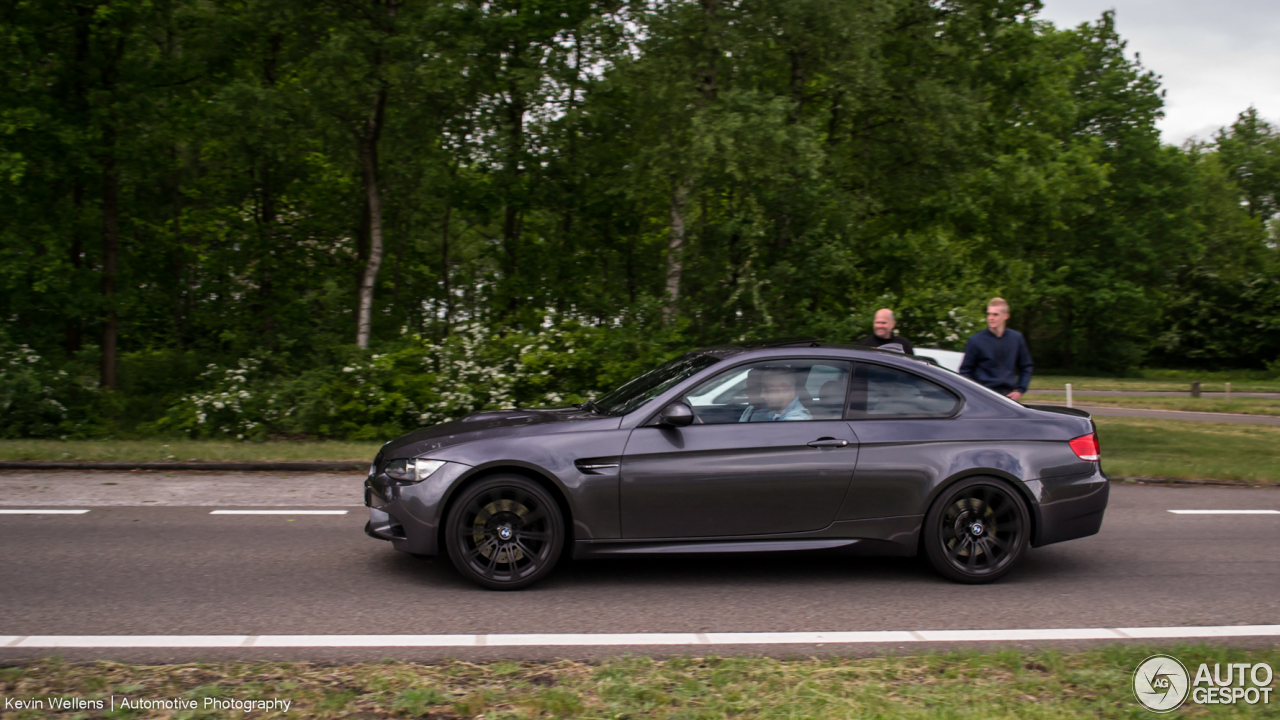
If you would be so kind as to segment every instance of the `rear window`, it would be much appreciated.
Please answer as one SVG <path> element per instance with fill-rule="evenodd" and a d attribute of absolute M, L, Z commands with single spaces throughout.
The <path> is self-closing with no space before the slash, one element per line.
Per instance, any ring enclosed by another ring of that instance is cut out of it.
<path fill-rule="evenodd" d="M 850 385 L 848 409 L 846 415 L 848 419 L 924 418 L 937 417 L 948 417 L 954 414 L 959 404 L 959 399 L 943 387 L 922 377 L 891 367 L 862 363 L 858 363 L 855 368 Z"/>

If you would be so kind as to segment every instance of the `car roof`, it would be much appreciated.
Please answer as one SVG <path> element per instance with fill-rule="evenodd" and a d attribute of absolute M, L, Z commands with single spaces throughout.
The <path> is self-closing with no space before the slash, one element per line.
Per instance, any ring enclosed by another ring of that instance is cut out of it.
<path fill-rule="evenodd" d="M 909 355 L 901 352 L 848 342 L 827 342 L 810 336 L 794 336 L 743 342 L 731 344 L 712 346 L 693 351 L 690 355 L 710 355 L 723 359 L 739 354 L 755 350 L 798 348 L 818 348 L 851 351 L 871 357 L 903 359 L 936 366 L 937 362 L 931 358 Z"/>

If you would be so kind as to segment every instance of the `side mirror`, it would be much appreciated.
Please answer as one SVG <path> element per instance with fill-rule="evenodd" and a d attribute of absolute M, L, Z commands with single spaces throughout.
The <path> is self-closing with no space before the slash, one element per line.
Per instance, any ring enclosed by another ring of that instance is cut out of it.
<path fill-rule="evenodd" d="M 693 423 L 695 418 L 694 412 L 690 406 L 682 401 L 674 401 L 667 406 L 659 413 L 658 420 L 658 424 L 674 427 L 684 427 Z"/>

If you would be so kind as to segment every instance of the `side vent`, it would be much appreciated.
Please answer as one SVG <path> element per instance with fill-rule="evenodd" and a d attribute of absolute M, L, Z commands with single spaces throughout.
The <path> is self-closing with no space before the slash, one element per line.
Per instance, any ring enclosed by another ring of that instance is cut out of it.
<path fill-rule="evenodd" d="M 618 475 L 620 464 L 620 458 L 616 457 L 606 457 L 604 458 L 593 458 L 579 459 L 575 461 L 575 465 L 580 472 L 585 475 Z"/>

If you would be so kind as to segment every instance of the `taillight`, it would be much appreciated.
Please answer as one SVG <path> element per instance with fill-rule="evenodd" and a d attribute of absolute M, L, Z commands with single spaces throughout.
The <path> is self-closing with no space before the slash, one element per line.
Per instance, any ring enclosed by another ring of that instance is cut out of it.
<path fill-rule="evenodd" d="M 1098 461 L 1100 458 L 1100 448 L 1098 439 L 1096 433 L 1092 433 L 1074 439 L 1069 442 L 1070 447 L 1080 459 L 1088 461 Z"/>

